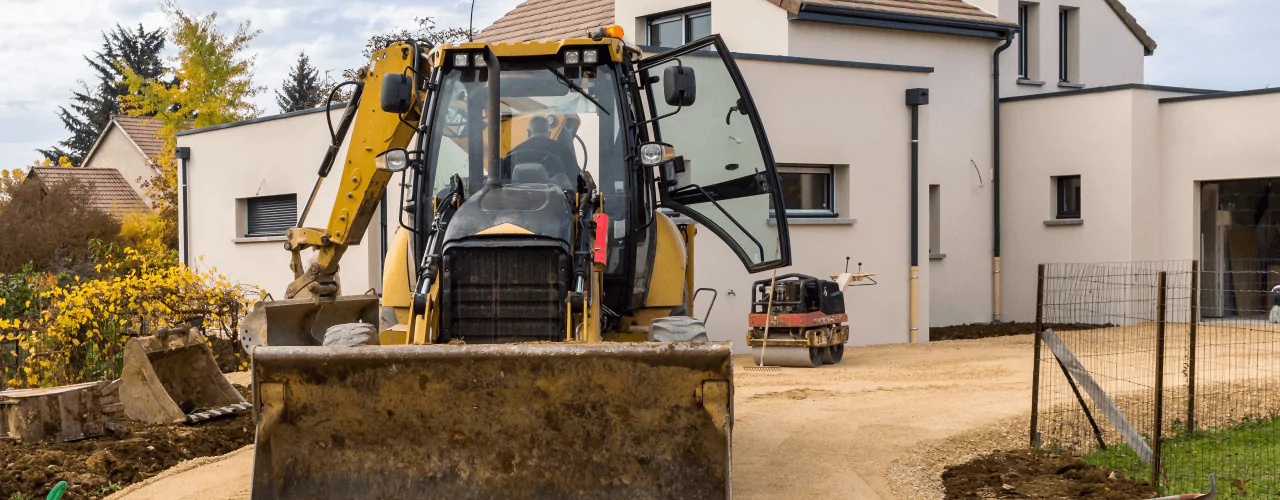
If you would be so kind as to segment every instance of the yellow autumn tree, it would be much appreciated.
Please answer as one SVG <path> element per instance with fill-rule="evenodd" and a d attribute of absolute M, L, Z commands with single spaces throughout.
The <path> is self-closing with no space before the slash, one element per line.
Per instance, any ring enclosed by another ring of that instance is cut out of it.
<path fill-rule="evenodd" d="M 3 210 L 8 201 L 12 198 L 12 194 L 16 188 L 24 182 L 27 175 L 27 170 L 23 169 L 15 169 L 11 170 L 0 170 L 0 210 Z"/>
<path fill-rule="evenodd" d="M 148 194 L 155 200 L 163 231 L 163 243 L 170 248 L 177 247 L 178 184 L 176 154 L 176 133 L 191 128 L 200 128 L 257 117 L 261 112 L 251 99 L 266 89 L 253 84 L 254 57 L 243 56 L 249 44 L 261 31 L 252 30 L 249 21 L 241 22 L 233 33 L 225 33 L 217 27 L 217 12 L 202 16 L 185 12 L 171 2 L 165 2 L 165 10 L 172 24 L 169 30 L 170 43 L 179 50 L 171 62 L 171 73 L 157 78 L 144 78 L 129 68 L 121 68 L 129 93 L 119 97 L 122 109 L 130 115 L 150 116 L 160 124 L 158 135 L 165 145 L 153 160 L 159 169 L 157 175 L 147 183 Z"/>
<path fill-rule="evenodd" d="M 52 166 L 65 167 L 72 167 L 70 160 L 65 156 L 61 156 L 56 164 L 48 159 L 35 161 L 30 167 L 20 169 L 4 170 L 0 170 L 0 209 L 3 209 L 7 201 L 11 199 L 13 191 L 25 181 L 31 167 L 48 167 Z"/>

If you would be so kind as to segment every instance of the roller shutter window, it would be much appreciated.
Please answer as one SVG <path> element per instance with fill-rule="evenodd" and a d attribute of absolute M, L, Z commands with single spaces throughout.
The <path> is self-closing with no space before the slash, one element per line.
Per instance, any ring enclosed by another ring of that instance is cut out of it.
<path fill-rule="evenodd" d="M 297 221 L 297 194 L 248 198 L 246 202 L 247 223 L 245 237 L 260 237 L 283 236 L 287 230 L 294 227 Z"/>

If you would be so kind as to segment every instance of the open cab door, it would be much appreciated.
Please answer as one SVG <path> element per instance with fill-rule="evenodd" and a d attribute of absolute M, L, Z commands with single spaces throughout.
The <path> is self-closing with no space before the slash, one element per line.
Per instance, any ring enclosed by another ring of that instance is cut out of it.
<path fill-rule="evenodd" d="M 775 162 L 762 124 L 750 94 L 732 56 L 719 35 L 713 35 L 638 62 L 637 71 L 645 85 L 648 122 L 655 142 L 642 145 L 642 164 L 657 165 L 658 196 L 663 207 L 685 215 L 715 233 L 737 254 L 749 272 L 755 273 L 791 265 L 788 228 Z"/>

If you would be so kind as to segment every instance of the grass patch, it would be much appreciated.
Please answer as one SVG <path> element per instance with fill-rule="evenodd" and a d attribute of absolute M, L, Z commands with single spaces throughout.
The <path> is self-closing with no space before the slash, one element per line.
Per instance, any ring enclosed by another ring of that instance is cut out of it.
<path fill-rule="evenodd" d="M 1246 422 L 1230 428 L 1217 430 L 1185 432 L 1166 440 L 1163 445 L 1164 471 L 1160 481 L 1161 490 L 1169 494 L 1205 493 L 1209 490 L 1208 474 L 1217 473 L 1218 498 L 1236 500 L 1273 499 L 1280 495 L 1280 429 L 1280 417 Z M 1151 469 L 1126 445 L 1118 444 L 1103 451 L 1097 451 L 1081 456 L 1082 461 L 1118 472 L 1130 477 L 1149 478 Z"/>

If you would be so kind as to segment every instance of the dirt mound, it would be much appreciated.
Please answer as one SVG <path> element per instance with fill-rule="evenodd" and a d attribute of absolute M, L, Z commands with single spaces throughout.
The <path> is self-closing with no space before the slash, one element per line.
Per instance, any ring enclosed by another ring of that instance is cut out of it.
<path fill-rule="evenodd" d="M 68 481 L 69 487 L 65 499 L 101 499 L 125 486 L 153 476 L 183 461 L 199 457 L 223 455 L 253 442 L 253 423 L 248 415 L 210 422 L 196 426 L 154 426 L 134 421 L 121 415 L 117 421 L 131 429 L 132 433 L 117 437 L 111 436 L 68 443 L 44 444 L 22 444 L 11 441 L 0 441 L 0 494 L 0 499 L 33 497 L 41 498 L 60 481 Z"/>
<path fill-rule="evenodd" d="M 948 467 L 942 476 L 946 499 L 1034 498 L 1055 499 L 1130 500 L 1152 498 L 1157 496 L 1146 481 L 1126 479 L 1108 470 L 1088 464 L 1069 455 L 1057 455 L 1041 450 L 1017 450 L 1013 451 L 999 451 L 956 466 Z"/>
<path fill-rule="evenodd" d="M 930 327 L 929 334 L 931 341 L 954 340 L 968 340 L 1008 336 L 1038 333 L 1034 323 L 1011 323 L 982 324 L 982 323 L 941 327 Z M 1046 324 L 1045 328 L 1060 331 L 1086 330 L 1107 327 L 1108 325 L 1074 324 Z"/>

